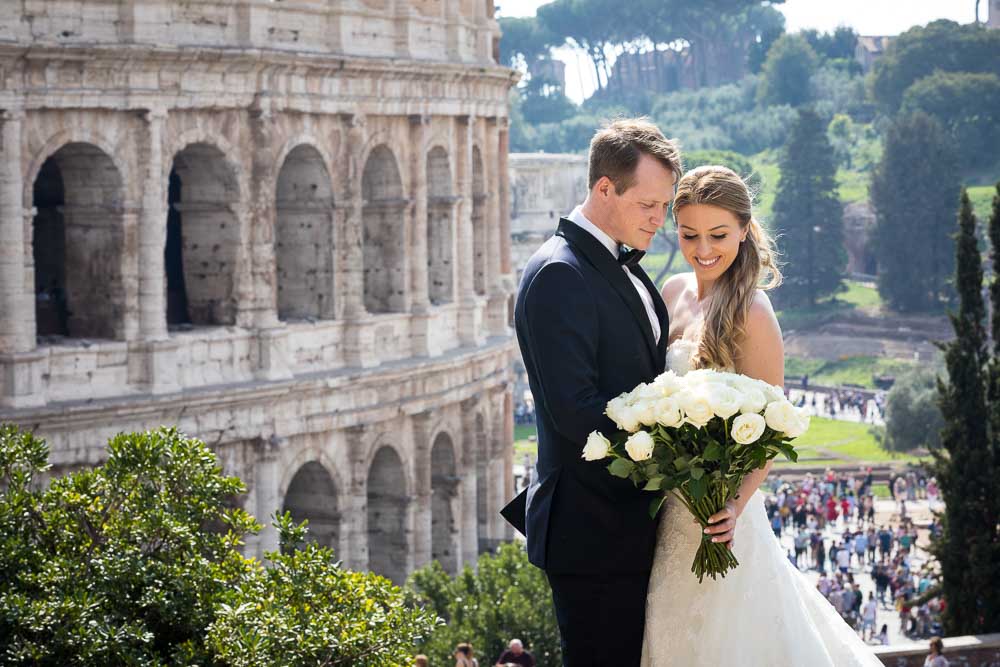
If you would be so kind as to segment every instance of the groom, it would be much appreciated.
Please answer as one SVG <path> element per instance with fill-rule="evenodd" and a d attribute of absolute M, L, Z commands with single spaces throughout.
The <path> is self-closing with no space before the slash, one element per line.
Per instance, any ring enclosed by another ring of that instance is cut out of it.
<path fill-rule="evenodd" d="M 530 487 L 503 511 L 526 536 L 529 561 L 544 570 L 550 583 L 561 636 L 564 666 L 632 666 L 640 663 L 647 587 L 654 551 L 657 524 L 647 513 L 653 494 L 638 490 L 631 481 L 611 477 L 604 462 L 585 462 L 580 455 L 591 430 L 612 434 L 617 428 L 603 413 L 610 399 L 663 372 L 669 327 L 667 312 L 659 292 L 637 262 L 664 221 L 682 168 L 678 148 L 652 124 L 640 119 L 614 121 L 597 132 L 590 143 L 588 199 L 560 222 L 557 231 L 530 259 L 524 270 L 515 308 L 516 331 L 536 408 L 538 436 L 537 472 Z"/>

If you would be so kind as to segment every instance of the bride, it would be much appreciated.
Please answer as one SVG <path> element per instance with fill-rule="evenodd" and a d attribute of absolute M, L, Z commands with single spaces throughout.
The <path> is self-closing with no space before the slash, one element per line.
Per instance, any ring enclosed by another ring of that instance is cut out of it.
<path fill-rule="evenodd" d="M 664 505 L 648 592 L 642 664 L 649 667 L 710 665 L 759 667 L 882 665 L 866 645 L 788 559 L 770 528 L 759 486 L 768 474 L 770 464 L 746 477 L 737 497 L 711 519 L 712 541 L 728 542 L 741 564 L 724 578 L 699 580 L 689 571 L 702 534 L 690 515 L 671 495 Z M 694 271 L 669 278 L 662 290 L 670 321 L 667 367 L 680 374 L 698 366 L 733 371 L 780 386 L 784 385 L 784 354 L 780 329 L 766 292 L 781 283 L 772 240 L 751 214 L 751 196 L 744 182 L 733 171 L 716 165 L 693 169 L 680 179 L 673 205 L 681 252 Z"/>

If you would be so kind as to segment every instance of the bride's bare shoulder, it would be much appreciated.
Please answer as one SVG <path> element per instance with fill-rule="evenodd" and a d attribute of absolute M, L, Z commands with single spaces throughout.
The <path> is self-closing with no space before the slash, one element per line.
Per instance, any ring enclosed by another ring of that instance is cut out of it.
<path fill-rule="evenodd" d="M 781 330 L 771 302 L 766 292 L 758 289 L 755 294 L 747 315 L 746 324 L 746 334 L 748 338 L 765 339 L 774 339 L 781 340 Z"/>
<path fill-rule="evenodd" d="M 690 285 L 694 279 L 693 272 L 673 274 L 665 282 L 661 291 L 661 296 L 664 302 L 668 307 L 674 303 L 677 299 Z"/>

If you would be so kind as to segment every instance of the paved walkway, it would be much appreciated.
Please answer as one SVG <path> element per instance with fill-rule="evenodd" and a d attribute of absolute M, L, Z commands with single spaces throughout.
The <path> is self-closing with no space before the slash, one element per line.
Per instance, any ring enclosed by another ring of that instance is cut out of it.
<path fill-rule="evenodd" d="M 929 542 L 929 535 L 926 528 L 921 528 L 929 523 L 932 517 L 927 501 L 907 501 L 907 512 L 918 528 L 918 536 L 917 547 L 911 559 L 911 572 L 918 572 L 928 560 L 928 555 L 925 549 Z M 926 646 L 927 639 L 914 640 L 907 637 L 900 632 L 899 614 L 894 607 L 880 605 L 878 610 L 876 630 L 884 623 L 888 625 L 890 646 Z M 885 524 L 894 526 L 898 524 L 896 504 L 893 500 L 876 500 L 876 526 Z M 875 592 L 874 581 L 870 573 L 870 564 L 861 569 L 853 559 L 850 570 L 859 584 L 866 600 L 869 592 Z M 841 541 L 846 526 L 839 520 L 836 524 L 828 525 L 823 534 L 827 550 L 836 541 Z M 786 531 L 782 536 L 781 541 L 785 552 L 794 551 L 793 532 Z M 815 585 L 819 579 L 819 572 L 811 568 L 799 567 L 800 571 Z M 853 521 L 848 525 L 854 532 L 859 528 Z M 828 560 L 827 565 L 827 575 L 831 575 L 830 564 Z"/>
<path fill-rule="evenodd" d="M 806 400 L 804 406 L 808 414 L 844 421 L 884 425 L 884 420 L 873 399 L 867 400 L 868 406 L 867 415 L 863 415 L 861 411 L 853 408 L 840 408 L 834 413 L 831 409 L 830 396 L 824 392 L 804 391 L 800 389 L 789 389 L 789 399 L 797 405 L 800 398 L 804 395 Z M 812 407 L 814 398 L 816 402 L 816 407 Z"/>

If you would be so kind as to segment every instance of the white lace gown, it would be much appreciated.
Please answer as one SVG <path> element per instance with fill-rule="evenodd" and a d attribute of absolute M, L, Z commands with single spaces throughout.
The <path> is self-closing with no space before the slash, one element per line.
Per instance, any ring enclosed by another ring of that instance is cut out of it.
<path fill-rule="evenodd" d="M 705 578 L 701 585 L 690 569 L 702 534 L 689 513 L 672 495 L 664 505 L 648 592 L 642 667 L 740 666 L 745 667 L 881 667 L 881 662 L 797 568 L 791 564 L 772 531 L 766 513 L 763 495 L 758 491 L 752 495 L 736 524 L 734 553 L 741 564 L 724 578 Z M 677 341 L 668 349 L 668 368 L 684 373 L 692 350 L 688 341 Z"/>

